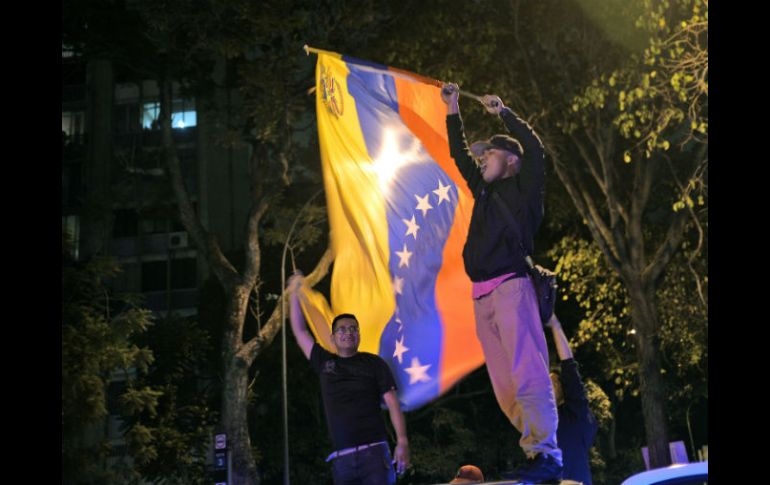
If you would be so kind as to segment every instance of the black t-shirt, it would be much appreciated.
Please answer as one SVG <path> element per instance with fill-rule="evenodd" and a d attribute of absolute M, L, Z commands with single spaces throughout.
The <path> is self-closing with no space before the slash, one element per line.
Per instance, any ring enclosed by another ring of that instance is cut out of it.
<path fill-rule="evenodd" d="M 347 358 L 328 352 L 315 342 L 311 351 L 310 360 L 312 366 L 319 376 L 327 421 L 334 448 L 338 450 L 364 444 L 387 440 L 387 435 L 380 409 L 381 398 L 384 393 L 397 388 L 389 368 L 383 359 L 373 354 L 361 352 Z"/>

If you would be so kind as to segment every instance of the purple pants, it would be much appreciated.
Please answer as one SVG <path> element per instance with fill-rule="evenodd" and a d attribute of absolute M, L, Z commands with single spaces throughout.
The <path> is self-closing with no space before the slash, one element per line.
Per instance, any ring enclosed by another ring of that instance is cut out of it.
<path fill-rule="evenodd" d="M 537 304 L 535 292 L 529 277 L 520 277 L 507 280 L 496 287 L 491 293 L 474 300 L 476 331 L 484 352 L 487 368 L 496 398 L 502 411 L 521 434 L 520 445 L 529 459 L 542 452 L 553 456 L 561 463 L 561 451 L 558 447 L 556 437 L 558 415 L 548 368 L 548 350 Z"/>

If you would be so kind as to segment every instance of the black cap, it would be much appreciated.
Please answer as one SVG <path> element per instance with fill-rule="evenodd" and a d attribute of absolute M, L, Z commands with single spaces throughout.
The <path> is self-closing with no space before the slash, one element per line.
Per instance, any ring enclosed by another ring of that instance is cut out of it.
<path fill-rule="evenodd" d="M 509 136 L 501 134 L 497 134 L 485 141 L 477 141 L 471 145 L 470 149 L 474 156 L 478 158 L 482 155 L 485 150 L 491 148 L 495 148 L 505 150 L 514 154 L 521 158 L 523 154 L 523 150 L 520 143 L 515 139 Z"/>

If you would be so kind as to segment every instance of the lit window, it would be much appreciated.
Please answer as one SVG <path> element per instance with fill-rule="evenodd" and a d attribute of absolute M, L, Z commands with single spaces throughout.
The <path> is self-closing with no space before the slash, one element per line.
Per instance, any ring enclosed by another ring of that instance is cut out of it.
<path fill-rule="evenodd" d="M 71 245 L 70 248 L 70 254 L 73 259 L 77 260 L 79 255 L 79 238 L 80 234 L 79 217 L 78 215 L 67 215 L 62 217 L 62 233 L 66 235 Z"/>
<path fill-rule="evenodd" d="M 172 124 L 173 128 L 183 129 L 184 128 L 194 126 L 197 124 L 196 111 L 185 111 L 173 113 L 172 118 Z"/>
<path fill-rule="evenodd" d="M 85 126 L 84 119 L 86 114 L 82 111 L 66 111 L 62 113 L 62 131 L 69 137 L 80 137 L 85 131 Z"/>
<path fill-rule="evenodd" d="M 154 129 L 159 128 L 157 121 L 159 116 L 160 110 L 160 102 L 155 102 L 153 103 L 146 103 L 143 105 L 142 120 L 142 127 L 148 129 Z"/>
<path fill-rule="evenodd" d="M 62 58 L 69 58 L 74 57 L 74 51 L 73 46 L 66 44 L 62 43 Z"/>
<path fill-rule="evenodd" d="M 191 127 L 197 125 L 197 116 L 193 102 L 188 100 L 174 100 L 171 119 L 173 128 L 180 129 Z M 142 124 L 143 128 L 150 129 L 159 129 L 158 120 L 160 112 L 160 105 L 157 101 L 152 103 L 145 103 L 143 107 Z"/>
<path fill-rule="evenodd" d="M 173 101 L 172 118 L 172 127 L 176 129 L 183 129 L 188 127 L 197 126 L 197 120 L 194 101 L 177 99 Z"/>

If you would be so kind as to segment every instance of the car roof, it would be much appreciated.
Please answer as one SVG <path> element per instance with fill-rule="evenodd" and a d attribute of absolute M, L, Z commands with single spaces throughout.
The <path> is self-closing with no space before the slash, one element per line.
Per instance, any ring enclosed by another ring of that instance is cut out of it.
<path fill-rule="evenodd" d="M 683 464 L 674 464 L 667 467 L 654 469 L 639 473 L 630 477 L 623 481 L 621 485 L 671 485 L 688 482 L 692 480 L 702 479 L 707 481 L 708 475 L 708 461 Z"/>

